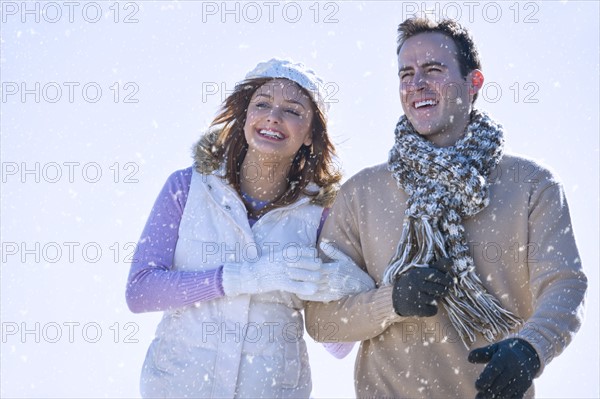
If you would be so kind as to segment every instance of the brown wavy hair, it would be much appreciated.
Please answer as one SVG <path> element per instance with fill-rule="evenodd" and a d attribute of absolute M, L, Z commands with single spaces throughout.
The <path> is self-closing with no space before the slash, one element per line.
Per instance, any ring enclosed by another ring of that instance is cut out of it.
<path fill-rule="evenodd" d="M 335 148 L 327 133 L 325 117 L 316 106 L 308 92 L 303 88 L 298 86 L 307 97 L 311 99 L 313 118 L 311 122 L 312 138 L 311 146 L 302 145 L 296 154 L 287 175 L 287 190 L 261 213 L 274 208 L 292 204 L 303 194 L 309 196 L 313 202 L 325 206 L 330 206 L 337 192 L 342 177 L 336 162 Z M 206 172 L 207 163 L 198 166 L 199 152 L 204 160 L 208 154 L 211 160 L 209 163 L 212 170 L 221 165 L 225 164 L 225 178 L 241 196 L 240 175 L 242 163 L 247 153 L 248 145 L 244 133 L 247 111 L 252 97 L 257 89 L 274 78 L 256 78 L 245 80 L 237 84 L 233 92 L 224 101 L 219 112 L 210 125 L 209 132 L 200 141 L 196 149 L 196 166 Z M 321 190 L 316 191 L 306 190 L 309 182 L 315 182 Z"/>

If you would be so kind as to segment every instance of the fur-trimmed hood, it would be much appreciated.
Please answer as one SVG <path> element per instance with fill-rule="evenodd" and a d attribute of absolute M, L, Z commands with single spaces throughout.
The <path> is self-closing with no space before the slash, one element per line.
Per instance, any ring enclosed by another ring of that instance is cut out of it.
<path fill-rule="evenodd" d="M 221 129 L 211 129 L 201 137 L 193 147 L 194 169 L 202 174 L 212 174 L 222 169 L 224 165 L 215 155 L 216 145 Z M 315 182 L 310 182 L 304 190 L 312 194 L 311 203 L 324 207 L 331 207 L 334 201 L 339 188 L 337 184 L 326 187 L 319 187 Z"/>
<path fill-rule="evenodd" d="M 215 145 L 219 136 L 220 130 L 210 130 L 203 135 L 193 147 L 194 168 L 201 174 L 211 174 L 220 169 L 221 167 L 221 163 L 214 154 L 215 150 Z"/>

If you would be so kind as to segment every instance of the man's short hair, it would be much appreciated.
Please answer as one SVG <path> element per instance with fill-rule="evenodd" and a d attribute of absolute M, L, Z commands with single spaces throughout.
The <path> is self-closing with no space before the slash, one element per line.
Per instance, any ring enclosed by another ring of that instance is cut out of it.
<path fill-rule="evenodd" d="M 407 39 L 420 33 L 429 32 L 439 32 L 449 37 L 455 44 L 458 51 L 457 60 L 459 64 L 461 74 L 465 79 L 467 74 L 476 69 L 481 69 L 481 63 L 480 56 L 472 36 L 468 30 L 457 22 L 450 19 L 444 19 L 438 22 L 426 18 L 414 17 L 406 20 L 399 25 L 398 30 L 398 39 L 397 54 L 399 54 L 401 48 Z"/>

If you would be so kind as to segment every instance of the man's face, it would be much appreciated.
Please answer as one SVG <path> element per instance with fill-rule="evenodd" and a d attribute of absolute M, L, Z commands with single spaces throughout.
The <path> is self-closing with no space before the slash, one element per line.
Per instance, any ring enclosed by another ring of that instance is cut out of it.
<path fill-rule="evenodd" d="M 470 82 L 471 74 L 466 79 L 462 77 L 456 55 L 458 50 L 452 39 L 439 32 L 424 32 L 407 39 L 402 46 L 398 55 L 401 103 L 405 114 L 417 132 L 439 146 L 446 146 L 453 145 L 463 134 L 468 122 L 471 109 L 472 93 L 466 81 Z"/>

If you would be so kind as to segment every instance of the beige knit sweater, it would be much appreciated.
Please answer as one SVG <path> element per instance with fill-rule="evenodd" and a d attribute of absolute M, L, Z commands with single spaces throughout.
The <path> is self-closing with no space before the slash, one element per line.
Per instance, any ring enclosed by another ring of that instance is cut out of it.
<path fill-rule="evenodd" d="M 317 341 L 363 341 L 356 360 L 355 385 L 357 397 L 432 398 L 475 398 L 474 382 L 485 366 L 470 364 L 467 360 L 469 350 L 489 344 L 480 336 L 471 349 L 465 347 L 443 308 L 433 317 L 402 317 L 395 314 L 392 304 L 392 286 L 381 286 L 383 274 L 396 248 L 401 234 L 407 196 L 397 185 L 385 163 L 361 171 L 344 184 L 321 233 L 321 241 L 330 241 L 370 274 L 378 285 L 376 289 L 331 303 L 308 303 L 305 310 L 307 330 Z M 498 298 L 504 307 L 523 319 L 525 323 L 512 335 L 526 339 L 538 352 L 543 368 L 568 345 L 582 322 L 583 305 L 587 284 L 574 238 L 569 212 L 562 187 L 549 171 L 533 161 L 506 154 L 490 177 L 490 205 L 473 217 L 464 219 L 465 232 L 476 267 L 476 271 L 487 290 Z M 533 397 L 533 387 L 526 396 Z"/>

